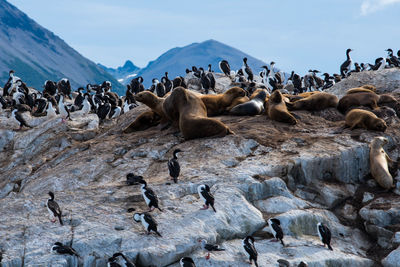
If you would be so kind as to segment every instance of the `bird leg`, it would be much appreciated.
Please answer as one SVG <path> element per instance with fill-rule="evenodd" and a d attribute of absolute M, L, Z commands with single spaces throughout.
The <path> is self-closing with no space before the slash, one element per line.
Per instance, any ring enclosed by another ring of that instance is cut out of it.
<path fill-rule="evenodd" d="M 155 208 L 156 207 L 151 207 L 148 211 L 148 212 L 152 212 Z"/>
<path fill-rule="evenodd" d="M 66 123 L 66 121 L 63 117 L 61 121 L 62 123 Z"/>
<path fill-rule="evenodd" d="M 202 209 L 201 207 L 200 210 L 206 210 L 210 207 L 209 206 L 204 204 Z"/>
<path fill-rule="evenodd" d="M 206 260 L 208 260 L 210 259 L 210 253 L 209 251 L 206 257 L 205 256 Z"/>
<path fill-rule="evenodd" d="M 55 223 L 56 221 L 55 217 L 54 219 L 51 220 L 52 223 Z"/>
<path fill-rule="evenodd" d="M 276 239 L 274 239 L 269 242 L 278 242 L 280 240 Z"/>

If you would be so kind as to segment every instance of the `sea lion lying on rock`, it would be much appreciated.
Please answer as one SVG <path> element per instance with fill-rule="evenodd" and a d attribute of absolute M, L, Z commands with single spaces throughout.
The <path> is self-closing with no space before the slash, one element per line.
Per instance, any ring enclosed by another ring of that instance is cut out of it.
<path fill-rule="evenodd" d="M 140 131 L 145 130 L 153 126 L 154 126 L 158 125 L 161 121 L 161 116 L 160 116 L 152 110 L 148 110 L 138 115 L 134 122 L 131 123 L 128 127 L 123 130 L 123 133 L 130 133 L 136 131 Z"/>
<path fill-rule="evenodd" d="M 378 106 L 379 95 L 378 95 L 373 92 L 357 92 L 359 93 L 354 93 L 343 96 L 339 101 L 337 108 L 340 112 L 344 114 L 345 113 L 352 107 L 363 106 L 369 107 L 373 109 L 377 108 Z"/>
<path fill-rule="evenodd" d="M 296 101 L 291 103 L 286 103 L 289 110 L 301 110 L 316 111 L 321 110 L 332 107 L 336 108 L 338 104 L 338 99 L 335 95 L 323 92 L 320 93 L 311 95 L 305 98 Z"/>
<path fill-rule="evenodd" d="M 161 98 L 149 91 L 143 91 L 135 95 L 135 100 L 140 102 L 146 105 L 161 117 L 165 117 L 163 110 L 163 103 L 165 99 L 166 98 Z"/>
<path fill-rule="evenodd" d="M 277 90 L 275 90 L 271 95 L 268 100 L 268 105 L 267 109 L 269 118 L 276 121 L 281 122 L 293 124 L 297 124 L 297 121 L 293 115 L 289 112 L 284 101 L 282 94 Z"/>
<path fill-rule="evenodd" d="M 200 95 L 200 99 L 202 100 L 205 105 L 207 109 L 207 115 L 210 116 L 214 116 L 221 115 L 232 105 L 233 101 L 237 98 L 245 97 L 246 93 L 242 88 L 238 87 L 233 87 L 221 94 L 213 95 Z"/>
<path fill-rule="evenodd" d="M 194 93 L 182 87 L 177 87 L 172 92 L 165 100 L 163 104 L 163 110 L 166 117 L 176 124 L 177 123 L 181 132 L 186 140 L 198 138 L 215 136 L 216 137 L 222 137 L 228 134 L 233 134 L 233 132 L 224 124 L 221 121 L 207 117 L 207 110 L 202 100 Z"/>
<path fill-rule="evenodd" d="M 383 145 L 387 143 L 388 139 L 384 137 L 375 137 L 370 144 L 370 165 L 371 173 L 373 177 L 382 188 L 389 189 L 395 186 L 393 184 L 393 179 L 389 171 L 388 167 L 388 163 L 393 163 L 393 162 L 383 149 Z"/>
<path fill-rule="evenodd" d="M 346 127 L 350 127 L 351 129 L 352 130 L 356 128 L 363 128 L 368 130 L 385 131 L 387 127 L 385 121 L 379 118 L 373 113 L 369 111 L 360 109 L 354 109 L 347 113 L 345 117 L 345 125 Z"/>
<path fill-rule="evenodd" d="M 348 89 L 346 92 L 346 94 L 350 94 L 364 92 L 374 92 L 375 94 L 376 90 L 376 87 L 372 85 L 362 85 L 364 86 Z"/>
<path fill-rule="evenodd" d="M 262 90 L 258 92 L 258 94 L 249 101 L 245 103 L 237 105 L 230 110 L 230 114 L 242 116 L 247 116 L 245 115 L 251 116 L 258 115 L 264 112 L 264 103 L 267 96 L 267 94 L 266 90 Z"/>

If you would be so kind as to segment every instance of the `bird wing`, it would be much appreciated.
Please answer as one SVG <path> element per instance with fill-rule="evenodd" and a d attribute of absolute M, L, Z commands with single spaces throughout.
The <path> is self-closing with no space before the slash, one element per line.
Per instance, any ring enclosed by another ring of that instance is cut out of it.
<path fill-rule="evenodd" d="M 147 213 L 145 213 L 144 216 L 145 221 L 149 224 L 150 228 L 149 226 L 150 229 L 157 226 L 158 225 L 154 218 L 149 214 Z"/>
<path fill-rule="evenodd" d="M 57 202 L 53 200 L 52 201 L 48 201 L 48 203 L 47 204 L 49 209 L 54 213 L 56 213 L 53 215 L 57 216 L 61 215 L 61 210 Z"/>
<path fill-rule="evenodd" d="M 325 242 L 330 243 L 331 237 L 331 233 L 329 229 L 329 228 L 324 225 L 320 225 L 319 228 L 320 233 L 321 231 L 321 236 L 322 236 L 324 240 L 322 241 L 327 241 Z"/>
<path fill-rule="evenodd" d="M 206 202 L 214 203 L 214 197 L 211 192 L 210 192 L 205 189 L 204 188 L 201 192 L 202 196 L 208 201 Z"/>
<path fill-rule="evenodd" d="M 168 166 L 171 178 L 172 177 L 178 177 L 180 172 L 180 166 L 178 161 L 173 159 L 172 159 L 168 161 Z"/>
<path fill-rule="evenodd" d="M 158 201 L 158 198 L 154 191 L 151 188 L 147 187 L 146 186 L 146 191 L 144 193 L 147 197 L 148 198 L 151 200 L 156 199 L 154 200 Z"/>
<path fill-rule="evenodd" d="M 283 232 L 280 226 L 274 223 L 272 223 L 272 227 L 276 233 L 276 238 L 280 238 L 279 239 L 283 238 Z"/>
<path fill-rule="evenodd" d="M 258 254 L 256 250 L 254 245 L 249 242 L 248 241 L 245 245 L 244 243 L 244 248 L 247 253 L 253 258 L 256 258 Z"/>

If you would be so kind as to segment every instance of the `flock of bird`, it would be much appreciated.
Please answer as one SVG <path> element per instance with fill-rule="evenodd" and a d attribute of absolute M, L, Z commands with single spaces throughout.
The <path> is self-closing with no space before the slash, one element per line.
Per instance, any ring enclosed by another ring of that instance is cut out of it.
<path fill-rule="evenodd" d="M 186 79 L 180 76 L 170 81 L 167 71 L 160 81 L 155 78 L 150 89 L 144 89 L 142 77 L 133 78 L 127 88 L 125 96 L 120 96 L 111 90 L 112 85 L 109 81 L 105 81 L 100 85 L 87 84 L 85 93 L 83 88 L 78 88 L 76 92 L 72 92 L 69 80 L 64 78 L 57 82 L 48 80 L 44 83 L 43 92 L 30 88 L 11 70 L 7 81 L 0 96 L 0 109 L 12 109 L 11 116 L 19 123 L 20 127 L 31 127 L 20 114 L 29 111 L 32 116 L 41 116 L 54 117 L 59 113 L 63 122 L 71 119 L 71 113 L 79 111 L 83 115 L 93 112 L 98 115 L 100 122 L 108 118 L 115 118 L 137 106 L 134 95 L 142 91 L 148 90 L 161 97 L 180 85 L 187 88 Z M 355 68 L 351 70 L 352 62 L 350 55 L 351 49 L 347 49 L 346 54 L 347 58 L 340 68 L 340 75 L 324 73 L 324 79 L 317 76 L 318 70 L 310 70 L 308 74 L 303 77 L 293 72 L 288 78 L 282 71 L 276 72 L 274 67 L 275 63 L 271 61 L 270 66 L 262 66 L 263 70 L 259 74 L 262 84 L 270 93 L 278 89 L 290 91 L 296 94 L 301 92 L 327 89 L 337 82 L 353 73 L 368 70 L 379 70 L 389 66 L 400 67 L 400 59 L 394 55 L 392 49 L 387 49 L 388 54 L 387 58 L 377 58 L 374 64 L 363 64 L 354 63 Z M 150 213 L 157 208 L 162 213 L 157 195 L 147 184 L 143 177 L 128 173 L 127 178 L 127 185 L 141 184 L 141 194 L 150 210 L 146 212 L 136 212 L 133 216 L 134 221 L 142 224 L 149 235 L 153 231 L 158 237 L 162 237 L 157 228 L 158 224 Z M 222 73 L 237 83 L 257 83 L 251 68 L 247 63 L 247 58 L 243 58 L 243 67 L 235 72 L 231 70 L 229 64 L 225 59 L 218 63 Z M 202 88 L 206 94 L 211 90 L 215 92 L 215 77 L 210 64 L 207 70 L 193 66 L 191 70 L 186 69 L 186 75 L 199 79 Z M 202 211 L 211 207 L 215 213 L 215 199 L 208 184 L 200 184 L 197 189 L 200 199 L 204 202 Z M 47 208 L 54 222 L 58 219 L 60 224 L 63 225 L 61 208 L 57 203 L 53 192 L 49 192 L 50 197 L 47 201 Z M 244 249 L 249 256 L 249 262 L 258 266 L 257 259 L 258 255 L 254 244 L 255 240 L 253 236 L 247 236 L 242 241 Z M 179 148 L 173 152 L 173 158 L 168 161 L 169 174 L 176 184 L 181 170 L 178 160 L 177 153 L 182 152 Z M 270 218 L 268 222 L 269 228 L 275 239 L 285 246 L 283 239 L 284 235 L 278 218 Z M 331 235 L 329 228 L 322 223 L 317 223 L 317 231 L 322 243 L 332 250 L 330 243 Z M 72 247 L 57 242 L 51 247 L 51 252 L 80 256 Z M 118 252 L 108 259 L 108 266 L 120 266 L 116 261 L 119 256 L 125 260 L 127 267 L 136 265 L 124 255 Z M 202 248 L 208 252 L 206 259 L 210 259 L 210 252 L 225 250 L 216 245 L 209 244 L 204 240 L 199 240 Z M 189 257 L 183 257 L 180 261 L 181 267 L 193 267 L 196 263 Z M 290 266 L 286 260 L 278 260 L 280 266 Z M 297 266 L 307 266 L 306 262 L 302 262 Z M 396 55 L 400 56 L 400 50 Z"/>

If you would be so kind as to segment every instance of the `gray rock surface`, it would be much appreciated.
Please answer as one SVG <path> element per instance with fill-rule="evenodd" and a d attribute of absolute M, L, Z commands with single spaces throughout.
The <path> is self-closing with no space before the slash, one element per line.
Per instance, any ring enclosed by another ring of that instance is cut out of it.
<path fill-rule="evenodd" d="M 378 263 L 393 250 L 393 236 L 398 230 L 398 196 L 390 192 L 383 192 L 376 184 L 368 185 L 369 175 L 368 145 L 372 138 L 382 134 L 391 140 L 385 149 L 393 159 L 399 154 L 400 133 L 398 120 L 383 133 L 361 130 L 337 132 L 343 121 L 331 121 L 305 111 L 294 112 L 300 117 L 298 125 L 290 126 L 272 121 L 264 115 L 249 117 L 219 116 L 236 134 L 221 138 L 208 138 L 185 141 L 170 128 L 161 133 L 156 127 L 130 134 L 122 134 L 122 130 L 147 108 L 141 106 L 111 121 L 107 121 L 99 127 L 97 117 L 93 114 L 83 117 L 73 113 L 73 121 L 62 124 L 59 119 L 27 118 L 36 128 L 16 132 L 5 111 L 0 111 L 0 197 L 0 248 L 3 252 L 3 266 L 105 266 L 108 257 L 117 251 L 121 251 L 142 266 L 176 266 L 182 256 L 192 256 L 198 266 L 249 266 L 240 240 L 250 234 L 255 235 L 260 266 L 274 266 L 279 258 L 288 259 L 293 265 L 305 260 L 312 266 L 371 266 Z M 142 212 L 148 209 L 141 195 L 139 186 L 126 186 L 125 179 L 129 171 L 143 176 L 159 197 L 162 211 L 152 211 L 162 237 L 146 235 L 142 225 L 132 219 L 133 214 L 126 212 L 130 207 Z M 54 192 L 63 213 L 64 226 L 51 223 L 45 205 L 50 190 Z M 215 197 L 216 214 L 211 209 L 200 210 L 203 204 L 197 194 L 197 186 L 204 183 L 209 185 Z M 171 183 L 167 163 L 176 147 L 184 151 L 178 155 L 182 171 L 177 184 Z M 286 246 L 271 241 L 267 219 L 275 217 L 281 220 Z M 55 241 L 70 244 L 80 254 L 80 258 L 50 254 L 49 250 Z M 333 251 L 323 248 L 317 234 L 317 222 L 324 222 L 331 229 Z M 214 253 L 208 262 L 198 243 L 199 237 L 221 245 L 226 251 Z M 362 204 L 362 197 L 371 193 L 376 197 Z M 221 91 L 229 85 L 224 79 L 218 85 Z M 379 253 L 383 248 L 386 254 Z"/>

